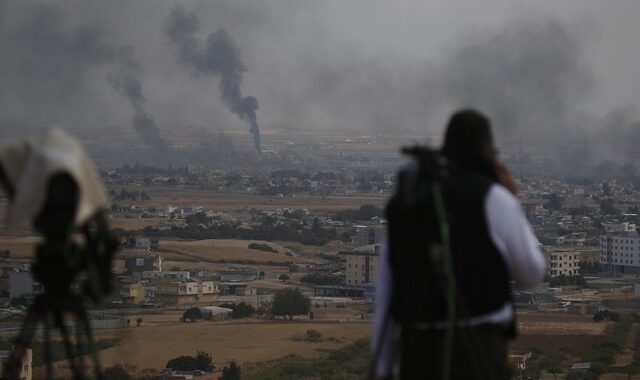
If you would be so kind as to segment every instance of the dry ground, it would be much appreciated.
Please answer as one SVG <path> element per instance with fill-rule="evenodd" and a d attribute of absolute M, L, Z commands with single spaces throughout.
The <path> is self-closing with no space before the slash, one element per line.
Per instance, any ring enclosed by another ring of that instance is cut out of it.
<path fill-rule="evenodd" d="M 269 211 L 274 211 L 278 208 L 305 208 L 316 211 L 349 209 L 350 208 L 357 208 L 364 204 L 374 204 L 381 207 L 386 201 L 386 196 L 367 195 L 361 196 L 332 196 L 328 197 L 301 195 L 281 198 L 262 196 L 241 192 L 218 192 L 211 190 L 180 187 L 172 187 L 158 186 L 144 187 L 140 186 L 134 189 L 145 190 L 150 196 L 151 200 L 135 202 L 138 206 L 145 207 L 156 206 L 160 207 L 169 205 L 176 206 L 189 206 L 196 205 L 203 206 L 205 210 L 222 211 L 229 212 L 245 207 L 256 208 Z"/>
<path fill-rule="evenodd" d="M 168 360 L 183 355 L 194 355 L 197 350 L 204 351 L 212 354 L 215 364 L 219 367 L 234 359 L 239 363 L 263 361 L 275 359 L 291 354 L 295 354 L 310 357 L 317 355 L 320 348 L 337 348 L 345 344 L 370 334 L 370 325 L 365 323 L 323 323 L 304 320 L 290 322 L 282 321 L 257 322 L 251 321 L 216 322 L 204 321 L 188 324 L 178 322 L 179 315 L 173 315 L 173 322 L 153 322 L 149 316 L 144 316 L 143 328 L 128 328 L 125 333 L 121 332 L 101 333 L 98 337 L 113 336 L 121 337 L 126 333 L 122 344 L 101 352 L 101 359 L 104 366 L 119 364 L 133 364 L 139 369 L 149 368 L 162 369 Z M 321 332 L 324 338 L 333 338 L 337 341 L 324 341 L 319 343 L 299 342 L 290 339 L 293 335 L 302 334 L 309 329 L 315 329 Z"/>
<path fill-rule="evenodd" d="M 160 252 L 169 259 L 174 258 L 199 261 L 242 260 L 248 260 L 265 263 L 269 261 L 276 262 L 282 262 L 293 261 L 299 263 L 312 261 L 306 258 L 297 257 L 297 255 L 288 256 L 284 253 L 291 251 L 282 245 L 277 243 L 247 240 L 207 239 L 195 241 L 167 240 L 160 240 Z M 254 242 L 268 244 L 279 252 L 268 252 L 248 248 L 248 245 Z"/>

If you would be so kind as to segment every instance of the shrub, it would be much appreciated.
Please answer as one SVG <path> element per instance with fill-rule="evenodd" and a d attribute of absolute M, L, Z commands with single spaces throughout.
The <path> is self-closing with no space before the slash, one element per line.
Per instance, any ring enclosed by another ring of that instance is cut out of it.
<path fill-rule="evenodd" d="M 261 243 L 250 243 L 247 248 L 257 250 L 268 252 L 277 253 L 278 251 L 274 249 L 274 248 L 267 244 Z"/>

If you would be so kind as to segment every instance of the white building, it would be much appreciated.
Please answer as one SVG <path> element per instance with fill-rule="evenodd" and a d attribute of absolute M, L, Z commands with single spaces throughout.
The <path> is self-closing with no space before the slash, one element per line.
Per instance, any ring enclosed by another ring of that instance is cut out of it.
<path fill-rule="evenodd" d="M 557 277 L 562 275 L 569 276 L 580 275 L 580 265 L 581 257 L 578 251 L 566 250 L 549 250 L 547 254 L 549 266 L 548 273 L 551 277 Z"/>
<path fill-rule="evenodd" d="M 640 272 L 640 236 L 637 232 L 633 231 L 613 235 L 613 234 L 604 235 L 600 237 L 600 263 L 608 266 L 615 273 L 636 273 Z"/>

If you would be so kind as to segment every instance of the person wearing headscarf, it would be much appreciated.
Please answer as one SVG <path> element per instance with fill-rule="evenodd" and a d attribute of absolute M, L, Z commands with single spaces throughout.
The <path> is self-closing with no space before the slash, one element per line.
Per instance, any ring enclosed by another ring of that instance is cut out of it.
<path fill-rule="evenodd" d="M 498 162 L 489 119 L 476 110 L 466 109 L 454 113 L 448 123 L 438 162 L 446 162 L 446 175 L 438 180 L 441 188 L 445 220 L 436 218 L 438 198 L 433 195 L 435 185 L 427 180 L 414 179 L 418 195 L 426 194 L 424 203 L 407 206 L 406 189 L 400 184 L 397 192 L 386 207 L 389 226 L 389 241 L 381 249 L 376 288 L 376 304 L 373 334 L 374 372 L 377 378 L 394 378 L 398 373 L 401 379 L 440 379 L 444 376 L 453 379 L 509 379 L 507 362 L 508 340 L 515 335 L 514 310 L 511 298 L 511 283 L 524 287 L 534 286 L 542 280 L 546 271 L 546 262 L 539 249 L 539 245 L 516 197 L 516 186 L 506 168 Z M 451 271 L 442 270 L 443 252 L 452 258 Z M 404 170 L 399 179 L 418 176 L 416 167 Z M 449 291 L 455 301 L 454 314 L 448 312 Z M 441 233 L 443 225 L 447 228 L 447 242 L 443 242 Z M 448 353 L 446 343 L 449 332 L 452 344 Z M 451 277 L 455 287 L 446 282 Z M 419 186 L 425 181 L 428 186 Z"/>

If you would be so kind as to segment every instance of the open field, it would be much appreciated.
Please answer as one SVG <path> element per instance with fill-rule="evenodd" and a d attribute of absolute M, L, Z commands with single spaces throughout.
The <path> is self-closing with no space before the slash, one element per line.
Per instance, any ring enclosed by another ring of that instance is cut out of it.
<path fill-rule="evenodd" d="M 260 241 L 242 240 L 208 239 L 205 240 L 192 241 L 164 240 L 160 240 L 160 253 L 168 259 L 184 259 L 194 261 L 216 261 L 247 260 L 266 263 L 270 261 L 275 262 L 283 262 L 292 261 L 297 263 L 310 262 L 310 259 L 298 257 L 294 253 L 288 256 L 284 253 L 291 251 L 279 243 L 266 242 L 278 252 L 267 252 L 248 248 L 249 243 L 266 243 Z"/>
<path fill-rule="evenodd" d="M 316 211 L 329 210 L 339 210 L 359 207 L 364 204 L 373 204 L 380 207 L 387 201 L 387 196 L 333 196 L 327 197 L 302 195 L 290 196 L 282 198 L 263 196 L 242 192 L 219 192 L 210 190 L 182 187 L 167 187 L 159 186 L 145 187 L 139 186 L 130 189 L 143 190 L 147 192 L 151 198 L 150 200 L 134 202 L 141 207 L 162 206 L 189 206 L 196 205 L 203 206 L 205 210 L 222 211 L 231 211 L 246 207 L 256 208 L 274 212 L 278 208 L 305 208 Z"/>
<path fill-rule="evenodd" d="M 115 336 L 124 339 L 122 344 L 101 352 L 101 359 L 105 367 L 117 364 L 133 364 L 139 369 L 149 368 L 162 369 L 168 360 L 183 355 L 194 355 L 197 350 L 212 353 L 215 365 L 219 368 L 234 359 L 239 363 L 266 361 L 293 354 L 309 357 L 317 355 L 320 348 L 336 348 L 370 334 L 370 325 L 366 323 L 322 323 L 303 320 L 290 322 L 280 321 L 248 321 L 216 322 L 202 321 L 184 324 L 177 321 L 180 316 L 174 315 L 174 322 L 152 322 L 150 316 L 144 316 L 143 328 L 129 328 L 126 332 L 126 336 L 121 332 L 99 333 L 98 338 Z M 293 335 L 302 334 L 309 329 L 316 329 L 322 333 L 323 338 L 335 338 L 330 341 L 315 343 L 294 341 L 290 339 Z"/>
<path fill-rule="evenodd" d="M 41 238 L 36 236 L 20 237 L 6 237 L 2 236 L 4 237 L 0 237 L 0 250 L 9 250 L 11 253 L 11 259 L 17 258 L 24 259 L 29 258 L 33 258 L 34 254 L 35 244 L 41 241 Z"/>

